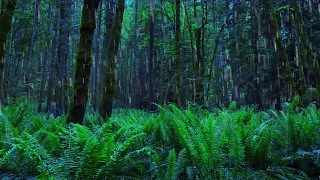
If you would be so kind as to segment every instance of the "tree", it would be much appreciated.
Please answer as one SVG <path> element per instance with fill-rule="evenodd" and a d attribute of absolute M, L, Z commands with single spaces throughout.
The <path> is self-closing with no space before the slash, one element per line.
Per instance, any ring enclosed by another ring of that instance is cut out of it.
<path fill-rule="evenodd" d="M 38 30 L 39 18 L 39 5 L 40 1 L 38 0 L 34 0 L 33 13 L 33 19 L 32 34 L 30 42 L 29 51 L 28 56 L 27 67 L 25 70 L 25 88 L 24 92 L 28 94 L 30 97 L 30 91 L 32 75 L 32 65 L 34 57 L 33 56 L 35 48 L 36 39 Z"/>
<path fill-rule="evenodd" d="M 82 124 L 84 116 L 86 105 L 88 98 L 88 85 L 91 68 L 92 58 L 92 53 L 91 51 L 92 47 L 93 35 L 96 25 L 95 19 L 96 11 L 100 0 L 84 0 L 84 6 L 83 6 L 81 23 L 80 32 L 80 39 L 76 65 L 75 79 L 74 88 L 73 102 L 70 103 L 70 110 L 68 116 L 68 122 L 70 122 Z"/>
<path fill-rule="evenodd" d="M 176 4 L 175 27 L 175 39 L 176 43 L 175 64 L 175 74 L 176 78 L 175 87 L 175 91 L 174 102 L 178 105 L 180 106 L 181 104 L 180 94 L 181 78 L 181 56 L 180 58 L 181 52 L 181 40 L 180 19 L 180 7 L 181 3 L 180 0 L 176 0 Z"/>
<path fill-rule="evenodd" d="M 108 64 L 104 73 L 103 77 L 102 82 L 105 83 L 103 87 L 102 96 L 100 106 L 100 115 L 105 119 L 106 117 L 110 117 L 112 112 L 112 107 L 115 90 L 115 77 L 116 63 L 115 61 L 118 50 L 119 42 L 120 42 L 122 23 L 123 19 L 124 7 L 124 0 L 117 0 L 116 14 L 113 27 L 110 38 L 110 44 L 108 44 L 107 48 L 106 65 Z"/>
<path fill-rule="evenodd" d="M 0 104 L 4 97 L 2 83 L 3 85 L 2 79 L 3 81 L 3 72 L 5 65 L 4 66 L 5 48 L 5 44 L 7 39 L 7 35 L 10 30 L 12 21 L 12 19 L 16 4 L 16 0 L 9 0 L 6 5 L 6 6 L 2 4 L 1 6 L 0 17 Z"/>
<path fill-rule="evenodd" d="M 153 108 L 152 102 L 154 102 L 153 85 L 153 80 L 154 68 L 153 66 L 154 62 L 154 27 L 155 17 L 154 12 L 155 4 L 154 0 L 150 0 L 150 42 L 149 53 L 148 72 L 148 105 L 150 110 L 154 109 Z"/>

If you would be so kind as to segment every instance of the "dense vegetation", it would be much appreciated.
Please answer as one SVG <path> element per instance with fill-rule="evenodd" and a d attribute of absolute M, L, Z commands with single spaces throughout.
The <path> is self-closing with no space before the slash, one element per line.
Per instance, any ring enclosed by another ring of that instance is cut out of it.
<path fill-rule="evenodd" d="M 131 1 L 114 0 L 0 0 L 0 104 L 7 104 L 8 97 L 26 96 L 38 104 L 38 111 L 56 115 L 69 113 L 68 122 L 83 123 L 85 106 L 90 106 L 104 117 L 112 115 L 112 107 L 131 108 L 149 110 L 155 109 L 152 103 L 163 105 L 172 102 L 185 109 L 190 101 L 207 108 L 224 105 L 228 106 L 232 101 L 236 101 L 239 107 L 253 104 L 264 110 L 273 109 L 281 110 L 283 102 L 291 102 L 293 97 L 297 95 L 303 98 L 299 105 L 305 107 L 315 101 L 320 103 L 320 72 L 319 68 L 320 54 L 320 14 L 318 0 L 162 0 L 137 0 Z"/>
<path fill-rule="evenodd" d="M 174 105 L 159 107 L 159 114 L 152 114 L 138 110 L 120 109 L 115 112 L 108 122 L 104 122 L 101 117 L 93 113 L 85 115 L 85 126 L 77 124 L 67 124 L 65 116 L 46 118 L 46 114 L 37 114 L 35 105 L 21 98 L 2 109 L 0 116 L 0 165 L 2 177 L 36 177 L 41 179 L 203 179 L 318 179 L 320 171 L 320 113 L 313 104 L 297 113 L 296 106 L 299 99 L 288 105 L 287 110 L 278 112 L 273 110 L 265 112 L 254 111 L 254 107 L 235 109 L 236 104 L 234 102 L 227 108 L 217 109 L 213 112 L 202 110 L 198 107 L 192 105 L 186 110 L 180 110 Z"/>
<path fill-rule="evenodd" d="M 320 28 L 320 7 L 319 0 L 109 0 L 0 0 L 0 178 L 6 179 L 200 179 L 320 179 Z"/>

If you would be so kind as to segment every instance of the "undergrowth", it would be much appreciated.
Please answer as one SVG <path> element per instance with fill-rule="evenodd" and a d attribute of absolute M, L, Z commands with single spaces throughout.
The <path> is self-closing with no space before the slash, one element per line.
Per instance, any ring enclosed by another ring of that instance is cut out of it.
<path fill-rule="evenodd" d="M 292 179 L 318 179 L 320 174 L 320 111 L 313 104 L 297 113 L 294 102 L 288 105 L 288 110 L 278 112 L 273 110 L 258 112 L 252 107 L 235 110 L 235 104 L 231 103 L 230 108 L 217 109 L 213 112 L 190 107 L 186 110 L 181 110 L 174 105 L 158 106 L 160 113 L 152 114 L 144 111 L 123 109 L 119 110 L 106 122 L 95 114 L 86 114 L 84 125 L 74 124 L 67 124 L 65 116 L 55 117 L 37 113 L 34 109 L 32 104 L 23 99 L 19 99 L 0 110 L 0 174 L 12 173 L 19 177 L 34 176 L 38 179 L 166 179 Z"/>

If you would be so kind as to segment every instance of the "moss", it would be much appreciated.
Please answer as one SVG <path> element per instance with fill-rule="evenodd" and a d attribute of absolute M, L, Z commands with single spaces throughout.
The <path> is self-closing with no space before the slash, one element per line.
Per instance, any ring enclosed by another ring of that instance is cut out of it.
<path fill-rule="evenodd" d="M 7 35 L 10 30 L 11 25 L 12 21 L 12 18 L 14 11 L 16 3 L 16 1 L 15 0 L 11 0 L 10 2 L 9 0 L 6 6 L 6 9 L 2 10 L 4 9 L 1 10 L 0 19 L 0 69 L 4 69 L 4 65 L 2 59 L 3 59 L 5 54 L 5 50 L 2 46 L 6 43 Z"/>
<path fill-rule="evenodd" d="M 299 9 L 299 5 L 297 0 L 291 0 L 294 10 L 295 9 L 294 13 L 296 18 L 296 26 L 298 30 L 298 34 L 300 38 L 302 45 L 302 47 L 300 47 L 300 52 L 301 50 L 304 56 L 305 56 L 303 60 L 305 60 L 303 62 L 304 68 L 309 69 L 315 73 L 316 87 L 319 91 L 320 89 L 320 72 L 318 63 L 317 63 L 315 54 L 311 46 L 311 44 L 308 38 L 307 33 L 307 29 L 305 24 L 304 23 L 302 15 Z"/>
<path fill-rule="evenodd" d="M 108 66 L 103 78 L 103 83 L 105 83 L 99 110 L 101 115 L 104 119 L 111 116 L 112 111 L 113 95 L 114 97 L 115 87 L 115 67 L 116 69 L 115 57 L 117 54 L 120 39 L 121 35 L 121 31 L 123 18 L 124 8 L 124 0 L 117 0 L 116 16 L 115 21 L 114 27 L 111 33 L 111 38 L 109 42 L 110 42 L 107 49 L 107 58 L 106 60 L 109 66 Z"/>
<path fill-rule="evenodd" d="M 287 84 L 292 85 L 294 93 L 293 91 L 294 96 L 295 95 L 298 94 L 297 86 L 292 76 L 292 71 L 290 66 L 289 66 L 287 54 L 286 54 L 284 45 L 282 39 L 278 36 L 280 35 L 275 35 L 275 41 L 277 48 L 277 53 L 282 64 L 281 67 L 281 69 L 284 74 L 285 80 L 289 83 Z M 280 32 L 280 29 L 278 24 L 278 20 L 280 17 L 280 13 L 278 12 L 276 12 L 272 14 L 271 21 L 273 27 L 276 34 Z"/>
<path fill-rule="evenodd" d="M 70 110 L 68 116 L 68 122 L 70 122 L 82 124 L 84 116 L 85 111 L 86 103 L 88 99 L 88 85 L 91 69 L 92 59 L 91 54 L 93 35 L 96 26 L 95 17 L 95 12 L 98 6 L 99 2 L 98 0 L 94 1 L 88 0 L 84 0 L 84 6 L 82 11 L 82 15 L 80 31 L 80 36 L 79 49 L 77 57 L 75 78 L 73 102 L 70 103 Z"/>
<path fill-rule="evenodd" d="M 7 35 L 9 32 L 11 27 L 12 19 L 14 11 L 16 4 L 16 0 L 10 0 L 12 1 L 8 1 L 6 5 L 6 9 L 3 9 L 3 7 L 0 8 L 2 8 L 0 12 L 0 103 L 4 95 L 2 84 L 3 74 L 2 72 L 5 66 L 4 61 L 5 53 L 5 49 L 4 47 L 7 39 Z"/>

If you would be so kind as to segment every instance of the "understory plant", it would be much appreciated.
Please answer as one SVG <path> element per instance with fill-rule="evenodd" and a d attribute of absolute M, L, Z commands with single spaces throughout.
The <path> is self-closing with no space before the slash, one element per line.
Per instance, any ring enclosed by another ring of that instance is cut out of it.
<path fill-rule="evenodd" d="M 65 116 L 54 117 L 36 113 L 31 102 L 20 99 L 1 109 L 0 114 L 0 170 L 1 178 L 9 174 L 19 177 L 33 176 L 39 179 L 198 179 L 304 179 L 318 178 L 320 172 L 320 111 L 313 104 L 299 111 L 295 111 L 297 103 L 288 104 L 288 109 L 279 112 L 274 110 L 264 111 L 256 111 L 254 107 L 244 107 L 237 110 L 234 101 L 229 108 L 216 109 L 212 112 L 190 107 L 183 111 L 173 104 L 166 106 L 158 106 L 159 113 L 150 113 L 138 110 L 120 109 L 105 123 L 98 114 L 85 114 L 85 125 L 73 124 L 67 124 Z"/>

